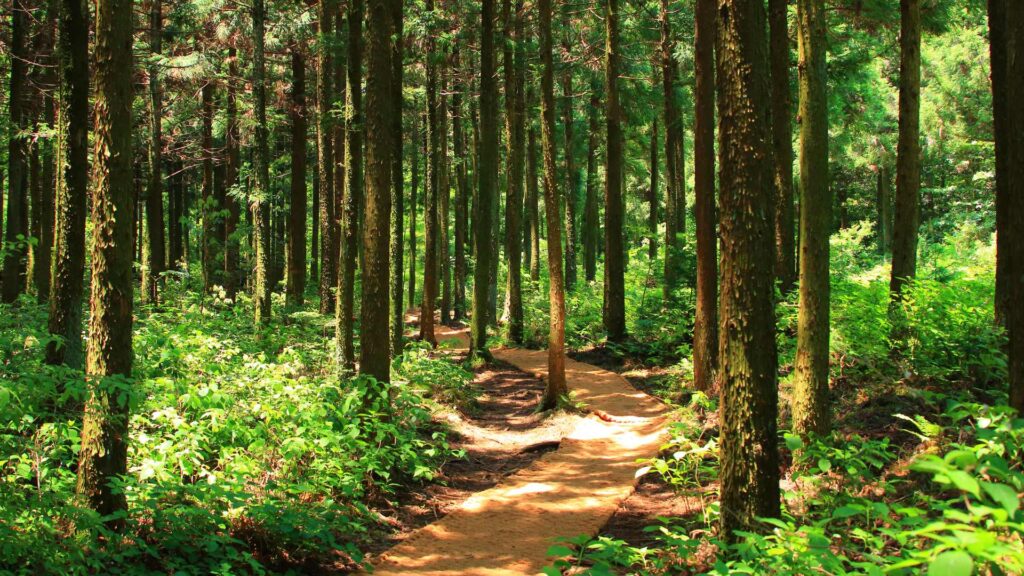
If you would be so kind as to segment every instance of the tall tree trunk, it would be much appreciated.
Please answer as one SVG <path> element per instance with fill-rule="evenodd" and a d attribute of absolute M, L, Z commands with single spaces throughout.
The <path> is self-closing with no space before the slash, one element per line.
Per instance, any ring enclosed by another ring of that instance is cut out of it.
<path fill-rule="evenodd" d="M 449 224 L 450 192 L 450 166 L 448 150 L 448 83 L 449 71 L 447 65 L 447 56 L 445 56 L 440 73 L 441 82 L 440 89 L 440 103 L 438 128 L 440 139 L 438 186 L 439 191 L 438 204 L 438 234 L 440 301 L 440 315 L 441 323 L 447 325 L 451 323 L 452 292 Z"/>
<path fill-rule="evenodd" d="M 213 91 L 214 87 L 211 80 L 207 80 L 201 90 L 202 120 L 202 204 L 201 208 L 202 218 L 202 271 L 204 291 L 209 291 L 218 280 L 216 273 L 215 258 L 216 248 L 214 244 L 216 227 L 215 221 L 219 216 L 220 207 L 216 203 L 214 195 L 213 142 L 212 126 L 213 122 Z"/>
<path fill-rule="evenodd" d="M 831 431 L 831 406 L 829 389 L 830 291 L 829 264 L 829 238 L 831 233 L 832 201 L 829 185 L 827 72 L 826 63 L 826 14 L 823 0 L 798 0 L 798 20 L 800 144 L 799 148 L 801 217 L 800 222 L 800 270 L 798 327 L 793 396 L 793 427 L 799 433 L 805 435 L 812 433 L 824 436 Z M 775 167 L 776 184 L 779 184 L 779 168 Z"/>
<path fill-rule="evenodd" d="M 550 316 L 548 346 L 548 378 L 540 409 L 547 410 L 555 408 L 568 393 L 565 375 L 565 291 L 563 282 L 560 228 L 557 224 L 559 217 L 559 208 L 557 170 L 555 162 L 555 106 L 553 90 L 553 72 L 551 17 L 552 11 L 551 0 L 539 0 L 539 30 L 542 71 L 541 78 L 541 105 L 542 141 L 544 165 L 544 180 L 545 212 L 549 223 L 547 244 L 549 275 L 549 296 Z M 614 12 L 614 0 L 610 0 L 609 12 Z"/>
<path fill-rule="evenodd" d="M 56 163 L 60 170 L 57 180 L 55 247 L 48 325 L 49 332 L 61 339 L 47 343 L 46 362 L 52 365 L 64 364 L 73 368 L 82 368 L 83 358 L 81 333 L 83 281 L 85 258 L 85 233 L 87 213 L 89 92 L 88 47 L 88 12 L 86 4 L 78 0 L 61 0 L 57 32 L 58 99 Z"/>
<path fill-rule="evenodd" d="M 132 361 L 133 258 L 131 240 L 133 222 L 132 91 L 132 2 L 128 0 L 98 0 L 96 4 L 95 59 L 95 170 L 93 174 L 93 208 L 92 273 L 86 373 L 89 389 L 82 425 L 77 490 L 101 516 L 115 515 L 107 524 L 116 530 L 124 529 L 125 519 L 114 514 L 126 511 L 127 505 L 124 492 L 113 485 L 117 478 L 127 473 L 128 426 L 131 389 Z"/>
<path fill-rule="evenodd" d="M 878 252 L 884 256 L 890 249 L 892 238 L 892 198 L 887 154 L 881 150 L 878 158 L 876 191 L 877 233 Z"/>
<path fill-rule="evenodd" d="M 268 130 L 266 110 L 265 56 L 264 47 L 265 25 L 265 11 L 264 0 L 253 0 L 252 9 L 254 46 L 253 89 L 256 125 L 255 130 L 255 144 L 253 156 L 253 165 L 255 176 L 253 193 L 249 196 L 252 216 L 253 243 L 255 248 L 255 276 L 253 288 L 254 312 L 255 323 L 258 328 L 271 317 L 271 287 L 269 275 L 270 253 L 269 198 L 271 194 L 269 175 Z"/>
<path fill-rule="evenodd" d="M 591 92 L 588 125 L 588 143 L 586 193 L 584 213 L 584 257 L 585 277 L 587 282 L 595 281 L 598 246 L 600 241 L 599 234 L 599 210 L 597 194 L 597 151 L 599 132 L 599 120 L 598 116 L 600 103 L 599 90 L 600 86 L 596 76 L 591 83 Z"/>
<path fill-rule="evenodd" d="M 523 120 L 524 112 L 524 87 L 521 82 L 520 68 L 525 66 L 522 44 L 522 0 L 517 0 L 515 10 L 511 10 L 512 0 L 504 0 L 505 34 L 503 65 L 505 89 L 506 137 L 507 168 L 506 201 L 505 255 L 508 268 L 508 337 L 513 343 L 521 344 L 523 340 L 522 264 L 520 220 L 522 216 L 524 171 L 523 161 L 525 140 Z"/>
<path fill-rule="evenodd" d="M 356 264 L 359 247 L 359 228 L 358 213 L 362 200 L 364 183 L 363 176 L 363 141 L 364 127 L 362 99 L 362 24 L 364 8 L 363 0 L 351 0 L 347 19 L 348 29 L 347 48 L 348 52 L 346 97 L 350 116 L 347 125 L 345 185 L 342 213 L 342 240 L 339 259 L 337 321 L 336 330 L 338 365 L 344 371 L 353 371 L 355 362 L 354 339 L 354 289 Z"/>
<path fill-rule="evenodd" d="M 305 86 L 305 58 L 297 47 L 293 47 L 291 55 L 292 72 L 291 111 L 291 157 L 290 206 L 288 227 L 289 237 L 289 250 L 287 268 L 287 299 L 289 306 L 302 306 L 305 289 L 306 257 L 306 207 L 307 203 L 306 184 L 306 146 L 307 132 Z"/>
<path fill-rule="evenodd" d="M 662 88 L 664 104 L 665 130 L 666 197 L 665 209 L 666 243 L 664 267 L 664 300 L 667 304 L 679 283 L 679 277 L 683 262 L 679 234 L 685 231 L 685 171 L 683 149 L 683 125 L 675 90 L 677 67 L 674 57 L 675 45 L 671 30 L 669 1 L 661 0 L 661 36 Z"/>
<path fill-rule="evenodd" d="M 54 138 L 48 137 L 37 142 L 41 165 L 41 185 L 38 205 L 32 209 L 38 214 L 39 226 L 38 243 L 34 248 L 35 265 L 34 278 L 38 303 L 44 303 L 49 299 L 52 268 L 52 254 L 54 234 L 54 201 L 56 196 L 54 166 Z M 56 0 L 46 0 L 46 18 L 41 36 L 41 41 L 44 47 L 41 59 L 44 65 L 40 79 L 44 90 L 42 112 L 42 122 L 51 129 L 56 127 L 54 103 L 54 95 L 56 88 L 56 63 L 55 59 L 56 23 L 58 9 Z"/>
<path fill-rule="evenodd" d="M 1008 354 L 1009 370 L 1010 406 L 1024 413 L 1024 307 L 1019 304 L 1024 301 L 1024 232 L 1019 224 L 1024 221 L 1024 108 L 1008 104 L 1024 102 L 1024 3 L 1017 1 L 1008 1 L 1005 6 L 1007 61 L 1005 92 L 1007 107 L 1006 138 L 1005 142 L 1007 177 L 1006 199 L 1004 226 L 997 232 L 1003 239 L 999 245 L 1007 259 L 1005 271 L 1008 277 L 1006 288 L 1007 301 L 1015 304 L 1006 308 L 1006 326 L 1009 338 Z"/>
<path fill-rule="evenodd" d="M 420 317 L 420 339 L 432 345 L 436 345 L 436 338 L 434 332 L 434 312 L 437 296 L 436 292 L 438 267 L 437 233 L 438 223 L 438 214 L 440 147 L 438 97 L 438 72 L 435 51 L 435 40 L 432 34 L 428 34 L 426 53 L 427 82 L 426 91 L 427 116 L 426 185 L 424 200 L 424 265 L 421 312 Z M 435 9 L 433 0 L 427 0 L 426 9 L 432 13 Z"/>
<path fill-rule="evenodd" d="M 366 149 L 367 183 L 362 234 L 363 250 L 361 326 L 374 328 L 361 331 L 360 372 L 382 382 L 390 382 L 391 339 L 389 330 L 379 328 L 390 324 L 390 235 L 392 200 L 392 155 L 394 131 L 395 93 L 392 87 L 394 76 L 391 38 L 395 23 L 392 11 L 401 7 L 401 1 L 370 1 L 367 22 L 367 46 L 366 127 L 368 136 Z"/>
<path fill-rule="evenodd" d="M 901 0 L 899 111 L 899 123 L 892 264 L 890 290 L 894 302 L 901 300 L 904 284 L 915 276 L 920 204 L 920 49 L 921 43 L 920 0 Z"/>
<path fill-rule="evenodd" d="M 647 199 L 649 204 L 648 223 L 648 256 L 653 261 L 657 256 L 658 201 L 657 186 L 658 188 L 658 122 L 656 118 L 652 123 L 652 128 L 650 140 L 650 158 L 649 162 L 650 176 L 650 180 Z"/>
<path fill-rule="evenodd" d="M 694 171 L 696 255 L 696 302 L 693 351 L 694 388 L 708 393 L 715 389 L 715 374 L 718 363 L 718 318 L 717 221 L 715 195 L 715 152 L 714 141 L 715 119 L 715 73 L 716 13 L 716 0 L 697 0 L 695 15 L 695 78 Z"/>
<path fill-rule="evenodd" d="M 468 219 L 467 214 L 467 199 L 469 195 L 467 179 L 467 160 L 462 113 L 462 96 L 464 87 L 453 89 L 452 102 L 454 152 L 456 163 L 455 221 L 454 226 L 454 282 L 453 309 L 455 322 L 461 321 L 466 316 L 466 287 L 467 265 L 465 256 Z M 457 50 L 454 54 L 454 69 L 459 70 L 459 54 Z"/>
<path fill-rule="evenodd" d="M 315 284 L 319 287 L 319 264 L 320 252 L 319 231 L 320 227 L 319 223 L 320 203 L 320 180 L 319 176 L 320 172 L 318 162 L 319 138 L 317 138 L 317 150 L 314 159 L 313 175 L 311 179 L 312 194 L 310 247 L 309 258 L 309 282 Z"/>
<path fill-rule="evenodd" d="M 239 156 L 239 137 L 237 117 L 237 83 L 238 73 L 236 48 L 229 48 L 227 91 L 225 110 L 226 121 L 225 134 L 226 161 L 225 168 L 225 187 L 230 190 L 237 185 L 240 161 Z M 240 281 L 239 253 L 240 249 L 237 229 L 240 219 L 240 207 L 235 195 L 228 193 L 226 197 L 227 218 L 225 224 L 225 254 L 224 265 L 225 291 L 228 298 L 234 300 Z"/>
<path fill-rule="evenodd" d="M 498 157 L 498 96 L 495 78 L 494 27 L 494 0 L 482 0 L 481 10 L 480 77 L 480 125 L 477 206 L 475 217 L 476 267 L 474 271 L 474 284 L 471 319 L 471 336 L 470 349 L 471 355 L 489 358 L 490 354 L 486 346 L 488 317 L 491 259 L 496 257 L 493 247 L 493 208 L 497 187 Z"/>
<path fill-rule="evenodd" d="M 422 141 L 420 134 L 419 125 L 415 120 L 421 116 L 418 110 L 413 115 L 413 124 L 411 128 L 412 136 L 411 174 L 409 240 L 410 248 L 408 286 L 408 308 L 415 308 L 416 282 L 416 235 L 417 213 L 417 192 L 419 185 L 419 152 Z"/>
<path fill-rule="evenodd" d="M 334 95 L 333 84 L 334 64 L 331 43 L 334 39 L 335 0 L 320 0 L 317 11 L 319 31 L 316 48 L 317 65 L 316 78 L 317 136 L 317 150 L 318 158 L 317 179 L 319 184 L 320 204 L 316 215 L 321 236 L 319 253 L 313 256 L 319 259 L 320 276 L 318 284 L 319 310 L 321 314 L 332 313 L 335 308 L 335 290 L 337 286 L 337 240 L 334 236 L 335 230 L 337 198 L 339 192 L 335 188 L 335 178 L 334 123 L 331 116 Z"/>
<path fill-rule="evenodd" d="M 536 129 L 531 121 L 528 130 L 527 159 L 527 195 L 525 205 L 528 220 L 529 238 L 529 271 L 531 280 L 535 282 L 539 280 L 541 260 L 539 252 L 540 248 L 540 227 L 538 177 L 536 138 Z M 533 88 L 531 83 L 528 99 L 532 110 L 536 99 Z"/>
<path fill-rule="evenodd" d="M 789 72 L 790 58 L 788 23 L 788 0 L 770 0 L 769 4 L 771 85 L 772 145 L 774 160 L 775 208 L 775 273 L 783 293 L 791 292 L 796 280 L 794 240 L 793 176 L 792 172 L 793 154 L 791 123 L 791 105 Z"/>
<path fill-rule="evenodd" d="M 390 275 L 389 279 L 391 355 L 397 357 L 403 350 L 404 312 L 403 275 L 404 269 L 404 192 L 403 137 L 403 43 L 404 35 L 403 0 L 393 0 L 390 9 L 393 40 L 390 45 L 391 53 L 391 80 L 390 85 L 392 110 L 390 119 L 391 151 L 391 177 L 390 252 Z"/>
<path fill-rule="evenodd" d="M 1010 202 L 1007 196 L 1009 167 L 1007 163 L 1007 125 L 1008 103 L 1006 91 L 1007 87 L 1007 41 L 1006 0 L 988 0 L 988 16 L 990 47 L 990 59 L 995 163 L 996 223 L 997 230 L 1005 230 L 1007 226 L 1007 208 Z M 998 233 L 996 239 L 995 320 L 998 325 L 1004 324 L 1009 304 L 1007 293 L 1009 279 L 1006 267 L 1007 262 L 1005 242 L 1006 238 Z"/>
<path fill-rule="evenodd" d="M 570 292 L 575 288 L 577 274 L 576 265 L 576 213 L 578 177 L 574 153 L 572 68 L 564 61 L 561 78 L 562 90 L 562 120 L 563 124 L 566 189 L 564 197 L 565 225 L 565 289 Z M 563 54 L 567 56 L 571 53 L 570 26 L 568 12 L 569 4 L 565 3 L 563 9 L 565 13 L 564 34 L 562 41 Z"/>
<path fill-rule="evenodd" d="M 773 274 L 772 177 L 769 110 L 761 104 L 769 100 L 768 63 L 765 9 L 763 3 L 740 0 L 719 0 L 719 22 L 717 60 L 719 119 L 721 230 L 722 251 L 719 384 L 721 391 L 721 531 L 726 539 L 735 539 L 737 530 L 752 530 L 760 526 L 756 518 L 779 516 L 780 503 L 777 419 L 778 406 Z"/>
<path fill-rule="evenodd" d="M 26 139 L 17 134 L 26 128 L 26 105 L 25 82 L 27 75 L 26 62 L 30 61 L 26 39 L 29 25 L 27 0 L 13 0 L 10 52 L 11 68 L 9 99 L 9 133 L 13 136 L 8 138 L 8 190 L 6 216 L 7 222 L 4 239 L 8 246 L 0 274 L 0 301 L 11 304 L 24 289 L 27 271 L 25 244 L 23 240 L 19 241 L 18 236 L 28 238 L 27 221 L 27 192 Z"/>
<path fill-rule="evenodd" d="M 623 150 L 622 111 L 619 103 L 618 82 L 620 54 L 619 11 L 619 0 L 604 0 L 606 32 L 606 60 L 605 64 L 606 84 L 606 150 L 605 215 L 605 282 L 604 325 L 608 340 L 614 342 L 626 339 L 624 276 L 623 204 L 622 186 L 623 182 Z M 549 238 L 553 228 L 549 224 Z"/>

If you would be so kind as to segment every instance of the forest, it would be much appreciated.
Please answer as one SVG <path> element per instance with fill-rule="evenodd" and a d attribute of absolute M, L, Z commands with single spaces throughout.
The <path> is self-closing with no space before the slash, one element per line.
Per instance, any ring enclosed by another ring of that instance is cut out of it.
<path fill-rule="evenodd" d="M 1024 1 L 997 0 L 0 0 L 0 575 L 518 574 L 996 576 L 1024 573 Z"/>

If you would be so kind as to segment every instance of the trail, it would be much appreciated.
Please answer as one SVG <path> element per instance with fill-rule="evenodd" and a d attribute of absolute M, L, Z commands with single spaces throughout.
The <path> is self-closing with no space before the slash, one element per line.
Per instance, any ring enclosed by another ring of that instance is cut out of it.
<path fill-rule="evenodd" d="M 547 551 L 557 538 L 597 534 L 620 505 L 635 490 L 638 459 L 655 456 L 666 439 L 666 406 L 629 385 L 620 375 L 566 358 L 566 379 L 571 392 L 593 413 L 562 439 L 559 448 L 500 482 L 497 486 L 473 495 L 447 516 L 422 528 L 372 562 L 375 575 L 478 575 L 482 576 L 536 574 L 549 562 Z M 500 348 L 492 351 L 493 355 L 525 372 L 545 378 L 547 369 L 547 351 Z M 438 341 L 455 340 L 464 348 L 469 344 L 466 330 L 453 331 L 438 325 Z"/>

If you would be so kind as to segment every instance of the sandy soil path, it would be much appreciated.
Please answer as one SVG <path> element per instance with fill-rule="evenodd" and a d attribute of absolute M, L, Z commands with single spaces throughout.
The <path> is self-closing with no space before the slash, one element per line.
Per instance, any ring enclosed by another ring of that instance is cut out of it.
<path fill-rule="evenodd" d="M 547 551 L 557 538 L 597 533 L 636 486 L 637 459 L 655 456 L 666 438 L 666 406 L 629 385 L 621 376 L 597 367 L 567 359 L 566 374 L 569 387 L 592 413 L 564 438 L 558 448 L 490 489 L 475 494 L 444 518 L 423 528 L 373 561 L 374 574 L 383 576 L 460 574 L 481 576 L 535 574 L 549 562 Z M 548 352 L 518 349 L 493 349 L 494 356 L 528 373 L 546 377 Z M 465 332 L 438 329 L 439 341 L 454 339 L 464 346 L 468 342 Z"/>

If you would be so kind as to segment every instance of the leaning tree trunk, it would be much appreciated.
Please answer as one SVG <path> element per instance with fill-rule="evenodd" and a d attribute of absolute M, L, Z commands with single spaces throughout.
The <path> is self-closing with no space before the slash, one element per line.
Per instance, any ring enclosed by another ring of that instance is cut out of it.
<path fill-rule="evenodd" d="M 394 102 L 391 35 L 394 22 L 391 11 L 395 8 L 393 1 L 376 1 L 368 3 L 367 40 L 366 130 L 368 135 L 366 149 L 366 192 L 362 232 L 363 254 L 362 285 L 360 313 L 361 326 L 373 328 L 361 331 L 360 372 L 382 383 L 390 381 L 391 338 L 389 329 L 381 329 L 390 324 L 390 233 L 392 201 L 391 175 L 392 171 L 391 155 L 392 151 Z"/>
<path fill-rule="evenodd" d="M 623 217 L 623 150 L 622 111 L 619 103 L 618 82 L 620 54 L 619 13 L 619 0 L 605 0 L 606 50 L 605 72 L 606 78 L 606 150 L 605 215 L 605 296 L 603 320 L 608 340 L 613 342 L 625 340 L 626 336 L 625 312 Z M 555 228 L 549 218 L 549 238 Z"/>
<path fill-rule="evenodd" d="M 790 59 L 788 20 L 788 0 L 769 0 L 771 86 L 772 142 L 774 160 L 775 208 L 775 273 L 783 293 L 791 292 L 796 280 L 794 241 L 793 176 L 792 172 L 793 156 L 791 125 L 791 107 L 789 71 Z"/>
<path fill-rule="evenodd" d="M 826 64 L 826 14 L 823 0 L 798 0 L 799 96 L 800 134 L 799 154 L 800 170 L 800 275 L 797 343 L 793 393 L 793 426 L 796 433 L 826 436 L 831 430 L 829 386 L 830 290 L 829 265 L 829 241 L 832 217 L 832 200 L 829 188 L 827 69 Z M 779 184 L 779 166 L 776 166 L 776 184 Z M 780 130 L 777 121 L 774 130 Z"/>
<path fill-rule="evenodd" d="M 906 282 L 914 277 L 916 272 L 916 255 L 918 238 L 920 193 L 920 50 L 921 40 L 920 17 L 920 0 L 901 0 L 899 111 L 899 129 L 898 134 L 896 188 L 890 292 L 894 302 L 900 300 Z"/>
<path fill-rule="evenodd" d="M 475 214 L 476 267 L 474 271 L 474 283 L 471 320 L 471 356 L 490 357 L 487 347 L 487 336 L 491 259 L 496 257 L 493 248 L 493 208 L 497 184 L 498 160 L 498 96 L 495 78 L 494 33 L 494 0 L 482 0 L 481 12 L 480 85 L 480 126 L 477 205 Z"/>
<path fill-rule="evenodd" d="M 83 280 L 85 260 L 85 237 L 87 216 L 89 91 L 88 48 L 88 9 L 81 0 L 61 0 L 58 25 L 57 65 L 59 78 L 58 99 L 56 164 L 59 168 L 57 180 L 55 247 L 48 326 L 49 333 L 61 339 L 48 342 L 46 350 L 46 363 L 53 365 L 64 364 L 73 368 L 81 368 L 83 360 L 81 332 Z"/>
<path fill-rule="evenodd" d="M 719 386 L 722 391 L 720 451 L 721 505 L 721 532 L 728 541 L 736 538 L 739 530 L 755 530 L 761 525 L 757 518 L 778 517 L 780 504 L 777 420 L 778 404 L 773 281 L 773 230 L 771 214 L 773 204 L 769 111 L 762 103 L 769 101 L 766 17 L 763 3 L 743 0 L 719 0 L 719 34 L 717 46 L 717 75 L 719 82 L 721 243 L 722 247 Z"/>
<path fill-rule="evenodd" d="M 26 256 L 24 240 L 19 241 L 18 237 L 26 238 L 30 235 L 27 226 L 27 191 L 26 140 L 21 137 L 8 137 L 8 187 L 5 234 L 4 239 L 8 246 L 0 273 L 0 302 L 13 303 L 26 285 Z M 25 5 L 25 0 L 14 0 L 10 41 L 11 71 L 9 97 L 9 133 L 13 136 L 25 128 L 25 108 L 26 104 L 25 83 L 27 76 L 26 64 L 30 59 L 26 42 L 29 7 Z"/>
<path fill-rule="evenodd" d="M 541 81 L 541 107 L 542 141 L 544 164 L 544 180 L 545 212 L 549 223 L 548 232 L 549 301 L 550 313 L 548 348 L 548 378 L 540 409 L 547 410 L 555 408 L 568 393 L 565 375 L 565 292 L 562 275 L 561 232 L 558 225 L 559 213 L 558 185 L 555 158 L 555 117 L 553 87 L 553 69 L 551 19 L 551 0 L 539 0 L 539 32 L 542 70 Z M 617 0 L 609 0 L 612 4 Z"/>
<path fill-rule="evenodd" d="M 253 240 L 255 251 L 255 275 L 253 287 L 254 313 L 255 323 L 258 328 L 270 318 L 271 310 L 271 286 L 269 280 L 269 202 L 270 188 L 269 173 L 268 128 L 266 112 L 265 54 L 264 47 L 265 25 L 265 11 L 264 0 L 253 0 L 252 9 L 254 46 L 253 87 L 256 127 L 255 125 L 255 148 L 253 152 L 254 185 L 250 200 Z"/>
<path fill-rule="evenodd" d="M 289 305 L 297 307 L 302 306 L 305 289 L 306 257 L 306 207 L 307 203 L 306 184 L 306 143 L 307 131 L 305 89 L 305 59 L 297 46 L 293 47 L 291 57 L 293 81 L 291 95 L 291 171 L 288 231 L 289 235 L 287 271 L 287 290 L 286 297 Z"/>
<path fill-rule="evenodd" d="M 108 518 L 108 525 L 116 530 L 124 529 L 127 504 L 124 491 L 115 487 L 116 479 L 127 473 L 128 432 L 132 366 L 133 257 L 131 240 L 133 223 L 132 78 L 132 2 L 128 0 L 97 0 L 94 56 L 95 58 L 95 168 L 92 187 L 93 205 L 92 273 L 86 375 L 89 386 L 82 424 L 77 490 L 100 515 Z"/>
<path fill-rule="evenodd" d="M 359 244 L 359 227 L 358 214 L 362 199 L 364 182 L 363 177 L 363 142 L 362 67 L 362 25 L 364 5 L 362 0 L 354 0 L 349 4 L 347 50 L 347 79 L 346 94 L 350 116 L 347 125 L 345 187 L 342 209 L 342 232 L 338 277 L 338 295 L 336 332 L 338 365 L 342 371 L 352 372 L 355 362 L 354 337 L 354 293 L 355 273 Z"/>

